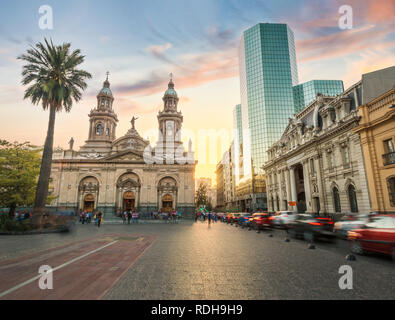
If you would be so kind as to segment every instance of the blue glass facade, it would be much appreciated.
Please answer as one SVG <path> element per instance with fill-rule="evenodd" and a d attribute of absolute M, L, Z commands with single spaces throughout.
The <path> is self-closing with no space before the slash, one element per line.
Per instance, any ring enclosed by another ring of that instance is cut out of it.
<path fill-rule="evenodd" d="M 295 113 L 298 113 L 314 100 L 319 92 L 320 93 L 325 96 L 335 96 L 342 93 L 344 90 L 343 81 L 339 80 L 312 80 L 307 82 L 297 85 L 293 87 L 293 91 L 295 108 Z"/>
<path fill-rule="evenodd" d="M 252 166 L 255 174 L 262 172 L 262 166 L 267 160 L 266 149 L 279 139 L 288 122 L 288 118 L 294 114 L 293 86 L 297 85 L 298 79 L 293 31 L 285 24 L 279 24 L 259 23 L 244 32 L 240 43 L 239 54 L 242 122 L 243 134 L 244 176 L 251 176 Z"/>

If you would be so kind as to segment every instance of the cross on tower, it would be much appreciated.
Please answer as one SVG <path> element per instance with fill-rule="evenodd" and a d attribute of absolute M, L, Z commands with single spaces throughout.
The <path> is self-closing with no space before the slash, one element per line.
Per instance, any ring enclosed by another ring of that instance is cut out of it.
<path fill-rule="evenodd" d="M 173 77 L 173 73 L 170 73 L 170 79 L 172 82 Z"/>
<path fill-rule="evenodd" d="M 108 77 L 110 73 L 109 72 L 108 70 L 106 73 L 107 79 L 106 79 L 108 82 Z"/>

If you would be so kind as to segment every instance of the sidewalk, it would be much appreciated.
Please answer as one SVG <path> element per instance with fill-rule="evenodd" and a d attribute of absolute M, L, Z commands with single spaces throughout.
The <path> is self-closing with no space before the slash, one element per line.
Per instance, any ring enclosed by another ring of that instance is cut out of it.
<path fill-rule="evenodd" d="M 170 223 L 165 220 L 147 219 L 139 219 L 138 223 L 137 224 L 163 224 L 167 223 L 172 224 L 179 224 L 184 222 L 193 221 L 190 219 L 183 219 L 175 223 Z M 123 224 L 123 221 L 120 219 L 107 219 L 109 220 L 104 220 L 103 224 Z M 130 221 L 130 225 L 136 224 L 136 223 L 132 223 L 132 221 Z M 127 220 L 126 222 L 126 226 L 128 224 Z"/>

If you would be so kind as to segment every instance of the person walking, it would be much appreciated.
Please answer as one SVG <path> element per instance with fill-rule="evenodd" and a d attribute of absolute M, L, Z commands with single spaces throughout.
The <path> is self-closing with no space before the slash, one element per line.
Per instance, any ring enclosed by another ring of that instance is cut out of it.
<path fill-rule="evenodd" d="M 99 229 L 100 227 L 102 222 L 102 218 L 103 214 L 100 210 L 97 215 L 97 218 L 98 222 L 97 223 Z"/>
<path fill-rule="evenodd" d="M 211 222 L 211 213 L 209 210 L 208 215 L 208 223 L 210 226 Z"/>
<path fill-rule="evenodd" d="M 120 215 L 122 216 L 123 224 L 126 224 L 127 211 L 125 211 Z"/>
<path fill-rule="evenodd" d="M 83 211 L 82 216 L 82 224 L 86 223 L 85 222 L 86 217 L 86 213 L 87 212 Z"/>
<path fill-rule="evenodd" d="M 132 223 L 138 223 L 138 213 L 137 212 L 133 212 L 132 217 Z"/>
<path fill-rule="evenodd" d="M 131 211 L 128 211 L 127 216 L 128 224 L 130 224 L 130 221 L 132 217 L 132 215 Z"/>

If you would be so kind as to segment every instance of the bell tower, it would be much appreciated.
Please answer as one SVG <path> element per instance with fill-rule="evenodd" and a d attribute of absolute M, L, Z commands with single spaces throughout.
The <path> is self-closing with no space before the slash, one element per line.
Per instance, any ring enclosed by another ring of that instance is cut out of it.
<path fill-rule="evenodd" d="M 180 131 L 182 126 L 183 118 L 181 111 L 177 111 L 178 103 L 179 99 L 175 90 L 172 75 L 168 84 L 168 88 L 165 93 L 162 99 L 164 104 L 163 111 L 159 111 L 158 118 L 160 136 L 158 141 L 161 142 L 164 148 L 166 144 L 169 148 L 173 143 L 174 149 L 182 144 L 181 139 L 181 133 Z"/>
<path fill-rule="evenodd" d="M 114 98 L 110 87 L 110 83 L 108 79 L 109 73 L 108 71 L 106 79 L 103 83 L 103 86 L 97 96 L 97 104 L 95 108 L 90 111 L 89 118 L 90 124 L 89 128 L 88 139 L 83 147 L 81 147 L 81 151 L 98 152 L 109 152 L 111 149 L 111 143 L 115 140 L 116 134 L 116 128 L 118 120 L 117 116 L 113 109 Z"/>

